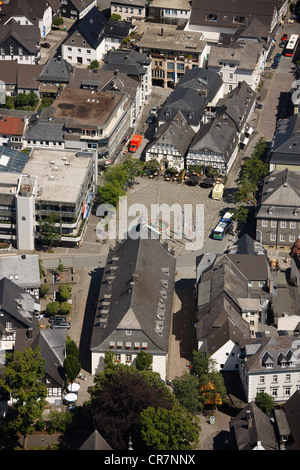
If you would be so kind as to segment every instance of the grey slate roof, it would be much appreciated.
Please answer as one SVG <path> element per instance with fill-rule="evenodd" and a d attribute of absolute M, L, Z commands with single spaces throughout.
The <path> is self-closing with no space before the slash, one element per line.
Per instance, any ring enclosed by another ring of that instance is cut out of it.
<path fill-rule="evenodd" d="M 32 296 L 24 291 L 24 289 L 20 287 L 16 284 L 10 280 L 4 277 L 0 281 L 0 301 L 1 309 L 14 319 L 17 323 L 21 324 L 27 328 L 33 328 L 35 320 L 33 317 L 34 307 L 34 300 Z"/>
<path fill-rule="evenodd" d="M 125 352 L 125 342 L 131 342 L 131 353 L 134 348 L 134 342 L 147 343 L 147 350 L 151 353 L 167 355 L 171 321 L 176 261 L 174 257 L 158 239 L 152 239 L 150 231 L 146 228 L 142 235 L 134 239 L 130 236 L 116 247 L 108 256 L 101 285 L 91 344 L 91 351 L 109 351 L 111 341 L 122 342 L 121 352 Z M 126 330 L 131 330 L 131 336 L 126 335 Z"/>
<path fill-rule="evenodd" d="M 10 23 L 1 25 L 0 32 L 0 46 L 5 43 L 8 38 L 12 37 L 27 51 L 31 54 L 35 54 L 37 51 L 36 45 L 39 44 L 40 37 L 40 33 L 38 28 L 34 25 L 22 25 L 18 24 L 14 19 Z"/>
<path fill-rule="evenodd" d="M 134 51 L 126 51 L 119 50 L 115 51 L 111 51 L 107 52 L 104 58 L 104 63 L 100 70 L 108 70 L 113 71 L 118 70 L 122 73 L 135 76 L 145 75 L 146 71 L 144 66 L 150 64 L 151 60 L 147 58 L 147 54 Z"/>
<path fill-rule="evenodd" d="M 63 123 L 59 122 L 54 122 L 38 120 L 32 126 L 28 127 L 24 137 L 27 140 L 43 141 L 43 142 L 47 141 L 56 142 L 64 142 L 64 136 L 65 132 Z"/>
<path fill-rule="evenodd" d="M 190 88 L 176 87 L 174 91 L 170 94 L 163 105 L 161 110 L 159 113 L 159 122 L 165 122 L 173 119 L 179 109 L 189 125 L 199 125 L 205 109 L 206 105 L 206 101 L 204 97 L 200 95 L 198 91 L 194 89 Z"/>
<path fill-rule="evenodd" d="M 44 13 L 48 5 L 47 0 L 11 0 L 9 3 L 2 5 L 1 14 L 4 18 L 1 18 L 1 22 L 5 22 L 13 15 L 19 15 L 27 17 L 32 22 L 38 26 L 38 20 L 43 18 Z"/>
<path fill-rule="evenodd" d="M 193 130 L 187 123 L 180 110 L 174 116 L 172 121 L 169 121 L 159 126 L 155 134 L 153 139 L 148 148 L 154 146 L 158 143 L 168 144 L 174 146 L 181 156 L 185 156 L 189 146 L 195 134 Z"/>
<path fill-rule="evenodd" d="M 197 307 L 198 307 L 197 339 L 205 338 L 207 353 L 211 355 L 230 339 L 236 342 L 242 339 L 250 338 L 250 333 L 249 326 L 241 317 L 240 312 L 239 299 L 248 298 L 247 280 L 225 256 L 221 255 L 216 258 L 212 267 L 202 273 L 201 282 L 198 286 L 198 296 Z"/>
<path fill-rule="evenodd" d="M 104 450 L 109 451 L 107 450 L 112 450 L 108 443 L 106 441 L 99 433 L 96 429 L 86 440 L 81 446 L 78 450 Z"/>
<path fill-rule="evenodd" d="M 263 411 L 261 411 L 255 403 L 249 403 L 233 418 L 231 420 L 229 424 L 230 430 L 230 439 L 232 446 L 232 450 L 251 450 L 259 444 L 266 450 L 278 450 L 278 446 L 275 433 L 274 427 L 269 418 Z"/>
<path fill-rule="evenodd" d="M 291 431 L 293 442 L 288 449 L 291 450 L 300 450 L 300 430 L 299 426 L 300 414 L 300 392 L 298 389 L 286 402 L 283 407 L 289 427 Z"/>
<path fill-rule="evenodd" d="M 278 122 L 274 137 L 273 144 L 272 152 L 270 160 L 270 164 L 275 163 L 290 165 L 299 165 L 300 161 L 300 117 L 297 113 L 285 119 L 283 119 Z"/>
<path fill-rule="evenodd" d="M 261 201 L 261 206 L 275 207 L 287 207 L 300 208 L 300 174 L 287 169 L 282 171 L 272 171 L 265 179 L 262 192 Z"/>
<path fill-rule="evenodd" d="M 0 279 L 7 276 L 8 280 L 11 274 L 14 278 L 14 283 L 23 288 L 38 288 L 40 285 L 40 279 L 39 270 L 38 255 L 18 255 L 16 256 L 12 256 L 0 257 Z M 15 277 L 17 274 L 17 280 Z"/>
<path fill-rule="evenodd" d="M 257 95 L 247 83 L 243 81 L 236 87 L 222 98 L 218 102 L 216 106 L 219 110 L 216 112 L 223 114 L 224 112 L 226 117 L 231 119 L 236 125 L 237 131 L 241 131 L 249 117 L 249 113 L 253 106 Z"/>
<path fill-rule="evenodd" d="M 40 81 L 49 81 L 58 82 L 69 83 L 70 77 L 71 71 L 72 73 L 73 68 L 66 60 L 62 59 L 54 58 L 50 58 L 45 65 L 42 70 L 38 79 Z"/>
<path fill-rule="evenodd" d="M 63 364 L 66 352 L 66 330 L 48 329 L 40 330 L 36 327 L 29 336 L 28 333 L 25 329 L 18 329 L 16 336 L 15 349 L 19 351 L 23 351 L 29 347 L 33 349 L 39 347 L 43 358 L 45 359 L 45 375 L 52 379 L 58 386 L 63 387 L 65 384 L 66 377 L 65 377 Z"/>
<path fill-rule="evenodd" d="M 201 68 L 194 68 L 186 71 L 182 78 L 178 81 L 177 87 L 187 88 L 191 88 L 201 93 L 205 93 L 205 97 L 206 103 L 212 102 L 214 98 L 221 87 L 223 82 L 219 74 L 216 72 Z"/>
<path fill-rule="evenodd" d="M 201 126 L 199 130 L 195 136 L 190 146 L 190 151 L 205 152 L 207 151 L 213 154 L 221 154 L 225 156 L 229 160 L 231 153 L 227 155 L 227 151 L 236 134 L 235 127 L 231 120 L 224 120 L 222 116 L 216 118 L 210 122 Z"/>
<path fill-rule="evenodd" d="M 247 371 L 247 374 L 253 374 L 265 372 L 265 365 L 266 361 L 273 363 L 272 372 L 275 374 L 283 369 L 280 360 L 284 360 L 284 357 L 288 358 L 287 362 L 293 359 L 295 363 L 293 367 L 294 370 L 300 370 L 299 350 L 299 343 L 295 337 L 286 335 L 279 335 L 271 337 L 262 337 L 246 341 L 241 352 L 241 357 L 247 357 L 247 361 L 244 361 L 244 366 Z"/>

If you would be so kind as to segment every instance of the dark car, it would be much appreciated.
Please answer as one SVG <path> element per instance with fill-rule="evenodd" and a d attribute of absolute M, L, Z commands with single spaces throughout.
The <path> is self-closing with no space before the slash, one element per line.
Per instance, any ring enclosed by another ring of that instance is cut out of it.
<path fill-rule="evenodd" d="M 278 67 L 278 62 L 273 62 L 273 64 L 271 66 L 272 69 L 277 69 Z"/>
<path fill-rule="evenodd" d="M 281 41 L 287 41 L 288 38 L 288 34 L 284 33 L 286 34 L 283 34 L 282 38 L 281 36 Z"/>
<path fill-rule="evenodd" d="M 149 124 L 153 123 L 154 119 L 154 115 L 150 115 L 147 119 L 146 122 Z"/>
<path fill-rule="evenodd" d="M 281 48 L 284 48 L 286 44 L 286 41 L 282 41 L 279 43 L 279 47 Z"/>
<path fill-rule="evenodd" d="M 51 329 L 59 329 L 61 328 L 70 329 L 70 325 L 71 326 L 69 322 L 62 322 L 58 323 L 52 323 L 51 325 Z"/>
<path fill-rule="evenodd" d="M 279 62 L 281 58 L 281 54 L 279 53 L 277 53 L 274 58 L 274 62 Z"/>
<path fill-rule="evenodd" d="M 259 103 L 255 103 L 257 104 L 255 105 L 257 109 L 262 109 L 263 107 L 263 105 Z"/>
<path fill-rule="evenodd" d="M 45 48 L 49 48 L 52 46 L 48 43 L 47 42 L 39 44 L 41 45 L 41 47 Z"/>
<path fill-rule="evenodd" d="M 66 317 L 64 316 L 53 316 L 55 317 L 51 317 L 49 320 L 50 323 L 58 323 L 63 321 L 67 321 Z"/>

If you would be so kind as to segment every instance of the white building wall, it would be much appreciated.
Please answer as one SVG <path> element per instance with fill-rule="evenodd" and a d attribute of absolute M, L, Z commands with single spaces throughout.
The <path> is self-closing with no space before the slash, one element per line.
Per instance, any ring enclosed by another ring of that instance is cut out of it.
<path fill-rule="evenodd" d="M 16 216 L 17 238 L 17 248 L 20 250 L 34 250 L 35 246 L 34 244 L 35 234 L 35 197 L 37 185 L 37 178 L 32 176 L 30 178 L 34 182 L 31 195 L 27 197 L 19 195 L 19 191 L 22 184 L 23 179 L 23 175 L 22 175 L 19 182 L 19 186 L 15 197 L 16 201 Z"/>
<path fill-rule="evenodd" d="M 89 65 L 93 60 L 101 61 L 105 52 L 105 40 L 103 40 L 97 49 L 86 47 L 77 47 L 70 45 L 65 45 L 67 44 L 62 45 L 62 57 L 67 61 L 74 64 L 78 63 L 82 63 L 84 65 Z M 81 62 L 77 59 L 79 58 L 83 61 Z"/>
<path fill-rule="evenodd" d="M 241 349 L 231 340 L 230 340 L 222 346 L 216 353 L 211 355 L 212 359 L 216 361 L 216 367 L 218 371 L 223 370 L 232 370 L 236 371 L 238 368 L 238 355 Z"/>
<path fill-rule="evenodd" d="M 161 356 L 163 355 L 153 355 L 152 371 L 160 373 L 162 380 L 166 380 L 167 355 Z M 99 371 L 104 370 L 105 362 L 104 364 L 105 352 L 92 352 L 91 357 L 91 374 L 96 375 Z M 120 353 L 120 358 L 118 362 L 129 365 L 134 365 L 136 361 L 136 358 L 139 352 L 133 353 L 131 349 L 128 353 Z M 132 356 L 131 357 L 130 361 L 126 360 L 128 355 Z M 119 355 L 118 350 L 113 351 Z"/>

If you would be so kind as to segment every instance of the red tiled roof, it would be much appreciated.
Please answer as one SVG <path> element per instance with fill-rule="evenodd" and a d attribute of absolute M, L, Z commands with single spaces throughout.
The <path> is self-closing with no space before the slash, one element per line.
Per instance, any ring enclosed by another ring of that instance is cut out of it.
<path fill-rule="evenodd" d="M 0 134 L 9 135 L 23 135 L 23 132 L 25 124 L 24 120 L 21 118 L 0 116 Z"/>

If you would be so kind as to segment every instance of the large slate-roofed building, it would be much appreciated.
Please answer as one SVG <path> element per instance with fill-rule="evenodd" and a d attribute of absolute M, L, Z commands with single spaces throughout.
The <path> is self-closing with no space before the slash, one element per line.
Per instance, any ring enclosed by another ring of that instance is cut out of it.
<path fill-rule="evenodd" d="M 91 369 L 93 374 L 103 369 L 105 352 L 111 350 L 115 351 L 118 362 L 130 364 L 134 363 L 137 355 L 143 349 L 153 356 L 153 370 L 160 373 L 162 379 L 166 379 L 166 371 L 171 323 L 176 260 L 172 253 L 157 238 L 156 234 L 140 224 L 141 231 L 135 240 L 131 232 L 129 237 L 113 249 L 109 254 L 104 271 L 97 307 L 91 344 L 92 365 Z M 151 234 L 156 235 L 156 239 L 151 238 Z"/>

